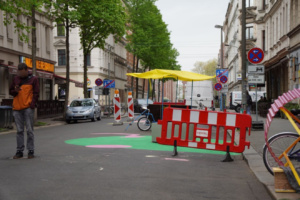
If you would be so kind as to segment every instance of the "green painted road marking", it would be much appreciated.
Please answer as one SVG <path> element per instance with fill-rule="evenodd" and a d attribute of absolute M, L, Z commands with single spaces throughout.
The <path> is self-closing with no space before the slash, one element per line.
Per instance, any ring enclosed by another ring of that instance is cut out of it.
<path fill-rule="evenodd" d="M 75 145 L 85 146 L 98 145 L 126 145 L 131 146 L 131 149 L 147 150 L 166 151 L 173 151 L 173 146 L 165 145 L 161 145 L 157 143 L 153 143 L 152 141 L 152 137 L 150 136 L 135 137 L 131 138 L 127 138 L 123 136 L 112 136 L 108 137 L 104 137 L 86 138 L 81 138 L 69 140 L 66 140 L 65 143 Z M 197 153 L 216 154 L 225 155 L 226 153 L 227 152 L 220 151 L 201 149 L 182 147 L 177 147 L 178 152 L 192 152 Z M 230 153 L 233 155 L 240 155 L 240 153 Z"/>

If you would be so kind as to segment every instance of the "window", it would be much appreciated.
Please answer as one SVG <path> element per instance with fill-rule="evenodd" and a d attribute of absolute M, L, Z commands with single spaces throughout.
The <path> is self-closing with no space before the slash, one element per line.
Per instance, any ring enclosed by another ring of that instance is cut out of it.
<path fill-rule="evenodd" d="M 86 55 L 87 59 L 87 66 L 91 66 L 91 58 L 90 54 L 88 54 Z"/>
<path fill-rule="evenodd" d="M 65 28 L 64 24 L 60 23 L 58 24 L 57 25 L 57 36 L 65 36 Z"/>
<path fill-rule="evenodd" d="M 6 26 L 7 32 L 7 37 L 8 39 L 12 39 L 13 37 L 13 28 L 12 23 L 8 23 Z M 6 16 L 6 17 L 8 21 L 8 16 Z"/>
<path fill-rule="evenodd" d="M 262 6 L 264 7 L 262 7 L 264 11 L 266 8 L 266 0 L 263 0 L 263 5 Z"/>
<path fill-rule="evenodd" d="M 66 65 L 66 53 L 65 49 L 58 49 L 58 66 L 61 66 Z"/>
<path fill-rule="evenodd" d="M 253 26 L 251 25 L 248 26 L 247 24 L 246 31 L 246 39 L 253 39 Z"/>
<path fill-rule="evenodd" d="M 27 32 L 28 40 L 28 45 L 31 46 L 32 44 L 32 36 L 31 31 L 29 31 Z M 32 25 L 31 26 L 31 21 L 28 17 L 27 20 L 27 27 L 31 27 Z"/>
<path fill-rule="evenodd" d="M 253 0 L 246 0 L 246 7 L 250 7 L 255 5 L 253 5 Z"/>
<path fill-rule="evenodd" d="M 45 32 L 46 44 L 46 51 L 49 52 L 50 52 L 50 29 L 47 25 L 45 28 Z"/>

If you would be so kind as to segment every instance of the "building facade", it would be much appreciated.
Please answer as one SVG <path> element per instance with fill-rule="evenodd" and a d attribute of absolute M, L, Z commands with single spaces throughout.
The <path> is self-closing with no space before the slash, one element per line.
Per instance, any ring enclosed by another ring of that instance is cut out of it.
<path fill-rule="evenodd" d="M 258 87 L 259 91 L 267 91 L 267 99 L 271 100 L 275 99 L 283 93 L 291 89 L 299 87 L 299 77 L 298 73 L 299 67 L 299 28 L 300 21 L 299 12 L 299 4 L 297 0 L 246 0 L 246 52 L 255 47 L 261 48 L 264 52 L 265 56 L 261 64 L 265 66 L 265 87 Z M 241 91 L 241 72 L 242 68 L 241 53 L 241 0 L 231 0 L 228 7 L 224 23 L 225 47 L 225 63 L 228 67 L 229 73 L 229 93 L 233 91 Z M 248 84 L 247 90 L 254 90 L 255 86 Z M 250 63 L 247 61 L 246 71 Z M 229 102 L 229 95 L 227 95 L 227 102 Z"/>
<path fill-rule="evenodd" d="M 27 34 L 28 38 L 28 42 L 22 41 L 19 36 L 18 31 L 15 31 L 15 25 L 13 22 L 6 25 L 3 22 L 5 17 L 4 12 L 0 10 L 0 83 L 0 102 L 6 99 L 13 99 L 9 94 L 9 86 L 17 72 L 17 65 L 22 62 L 24 62 L 30 67 L 32 67 L 32 59 L 31 33 L 23 32 Z M 36 64 L 37 72 L 36 76 L 39 78 L 40 88 L 40 100 L 54 100 L 54 66 L 55 62 L 53 52 L 52 38 L 53 32 L 53 26 L 51 21 L 41 12 L 36 12 L 36 33 L 37 39 Z M 18 16 L 18 20 L 31 27 L 31 17 L 21 15 Z"/>
<path fill-rule="evenodd" d="M 105 48 L 103 49 L 97 48 L 93 49 L 87 59 L 88 69 L 88 89 L 90 98 L 99 99 L 100 104 L 107 105 L 110 100 L 111 104 L 115 89 L 118 89 L 120 94 L 121 102 L 127 102 L 127 75 L 126 77 L 127 69 L 127 52 L 125 48 L 125 40 L 117 43 L 111 34 L 106 40 Z M 75 99 L 84 97 L 82 85 L 84 79 L 83 64 L 83 51 L 81 47 L 79 32 L 79 28 L 73 28 L 70 32 L 70 79 L 71 79 L 70 90 L 69 100 L 71 101 Z M 56 72 L 58 79 L 64 79 L 66 76 L 66 60 L 65 27 L 58 24 L 54 29 L 54 56 L 57 63 L 55 66 Z M 115 88 L 112 88 L 109 95 L 96 94 L 95 86 L 96 87 L 95 79 L 108 80 L 113 80 L 115 84 Z M 57 80 L 55 97 L 59 98 L 64 92 L 65 84 L 64 80 Z"/>

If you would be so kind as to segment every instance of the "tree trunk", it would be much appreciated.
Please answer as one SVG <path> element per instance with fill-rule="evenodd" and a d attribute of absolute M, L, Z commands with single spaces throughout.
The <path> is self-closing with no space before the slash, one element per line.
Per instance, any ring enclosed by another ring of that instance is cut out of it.
<path fill-rule="evenodd" d="M 35 5 L 32 5 L 31 9 L 32 15 L 32 34 L 31 32 L 32 36 L 32 69 L 33 75 L 36 75 L 36 22 L 35 15 L 36 11 L 35 9 Z"/>
<path fill-rule="evenodd" d="M 69 24 L 69 20 L 70 19 L 66 18 L 66 50 L 66 82 L 65 95 L 64 112 L 64 118 L 65 120 L 67 109 L 68 109 L 69 99 L 69 93 L 70 75 L 70 66 L 69 62 L 70 58 L 69 45 L 69 28 L 70 28 Z M 66 5 L 65 8 L 66 12 L 68 9 L 68 5 Z"/>
<path fill-rule="evenodd" d="M 158 80 L 158 103 L 160 100 L 160 80 Z"/>
<path fill-rule="evenodd" d="M 134 98 L 134 93 L 133 89 L 134 85 L 134 78 L 135 77 L 131 76 L 131 85 L 132 95 Z M 135 73 L 135 55 L 133 55 L 133 64 L 132 73 Z"/>
<path fill-rule="evenodd" d="M 138 99 L 138 82 L 139 82 L 137 77 L 136 80 L 136 99 Z M 139 60 L 139 58 L 137 58 L 136 68 L 136 72 L 138 72 Z"/>
<path fill-rule="evenodd" d="M 142 98 L 144 98 L 145 88 L 145 79 L 143 79 L 143 87 Z"/>
<path fill-rule="evenodd" d="M 86 54 L 84 50 L 84 98 L 88 98 L 87 83 L 87 52 Z"/>
<path fill-rule="evenodd" d="M 152 79 L 151 83 L 152 89 L 152 94 L 151 94 L 153 101 L 155 98 L 155 79 Z"/>

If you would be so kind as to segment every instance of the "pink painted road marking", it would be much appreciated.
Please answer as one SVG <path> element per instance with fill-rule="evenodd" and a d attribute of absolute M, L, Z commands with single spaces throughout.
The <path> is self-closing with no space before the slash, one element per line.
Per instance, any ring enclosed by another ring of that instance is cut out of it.
<path fill-rule="evenodd" d="M 92 148 L 130 148 L 133 146 L 125 145 L 89 145 L 85 147 Z"/>
<path fill-rule="evenodd" d="M 143 137 L 145 136 L 140 136 L 140 134 L 125 133 L 91 133 L 94 135 L 125 135 L 125 138 L 138 138 Z"/>
<path fill-rule="evenodd" d="M 169 158 L 165 158 L 165 160 L 179 161 L 181 161 L 186 162 L 190 160 L 186 159 L 181 159 Z"/>

